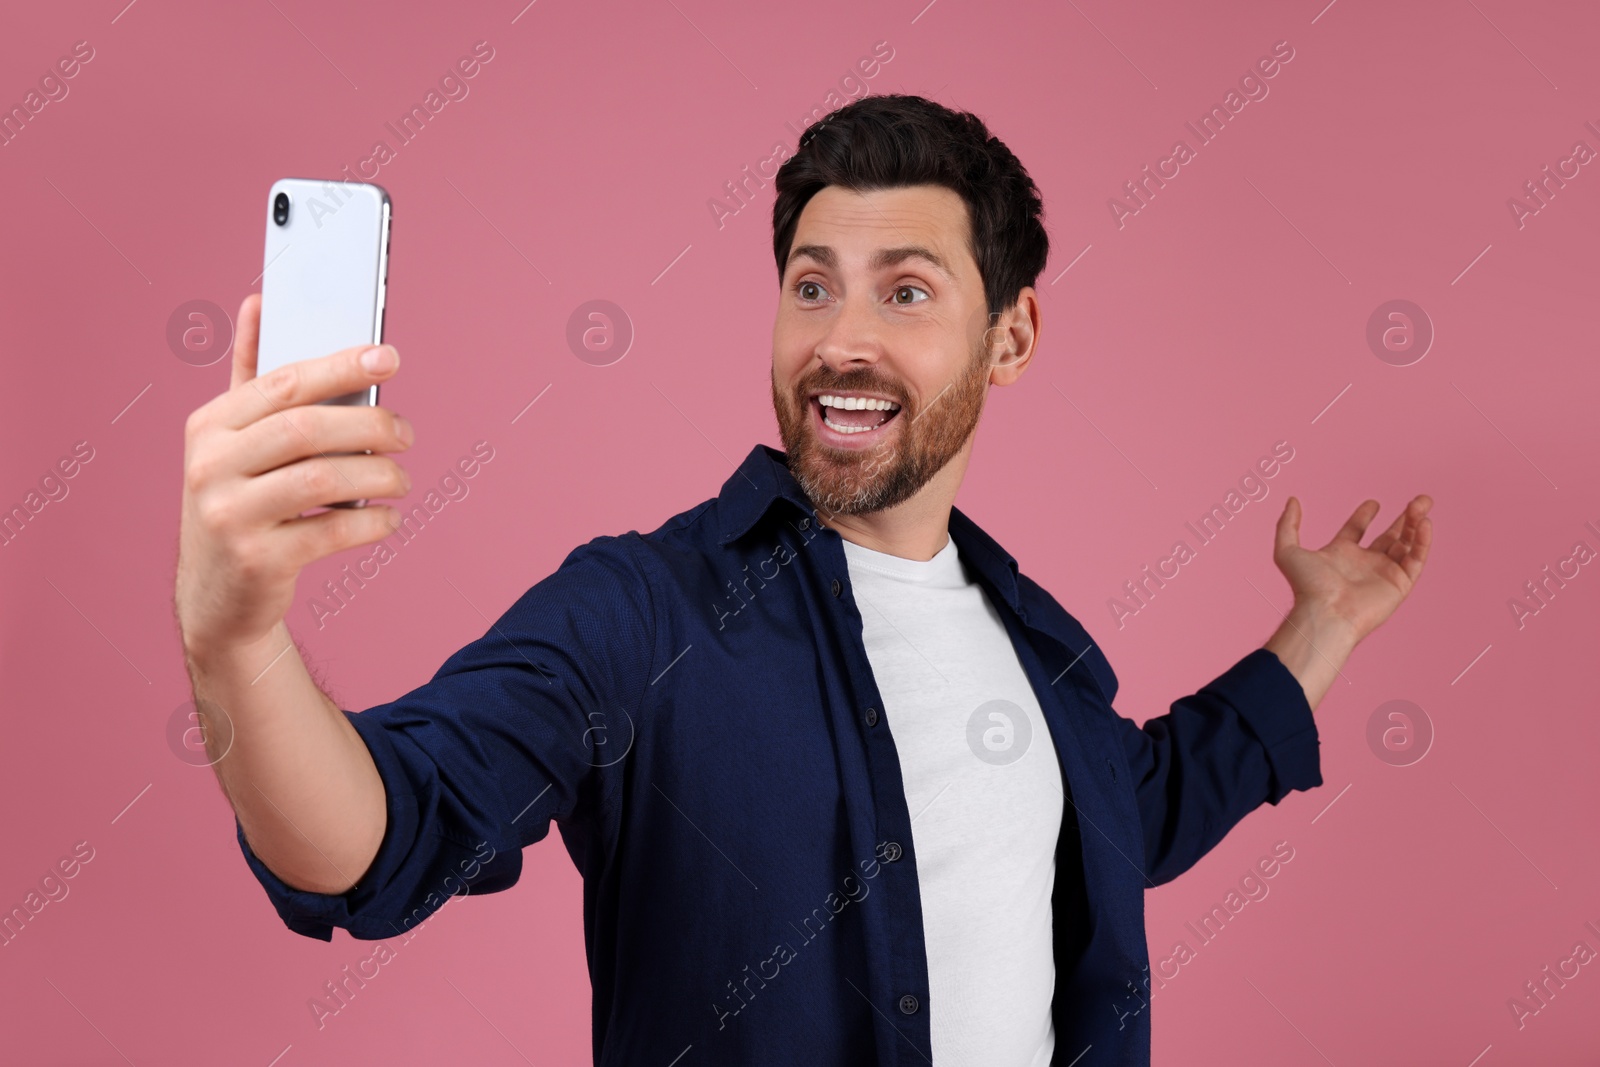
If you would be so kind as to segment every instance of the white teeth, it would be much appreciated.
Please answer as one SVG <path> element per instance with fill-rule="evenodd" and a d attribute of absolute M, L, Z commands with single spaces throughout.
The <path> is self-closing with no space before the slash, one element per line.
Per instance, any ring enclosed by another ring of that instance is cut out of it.
<path fill-rule="evenodd" d="M 866 426 L 852 426 L 836 424 L 824 416 L 824 423 L 836 432 L 848 434 L 863 432 L 878 428 L 875 426 L 870 427 Z"/>
<path fill-rule="evenodd" d="M 825 407 L 834 407 L 846 410 L 860 410 L 865 409 L 895 411 L 900 406 L 891 401 L 880 399 L 857 397 L 841 397 L 830 395 L 823 395 L 818 397 L 819 403 Z"/>
<path fill-rule="evenodd" d="M 817 397 L 817 401 L 824 409 L 831 408 L 843 410 L 878 410 L 893 413 L 899 410 L 899 405 L 889 400 L 860 397 L 846 397 L 824 394 Z M 888 417 L 873 426 L 840 425 L 828 418 L 825 411 L 822 419 L 830 429 L 842 434 L 860 433 L 879 428 L 888 421 Z"/>

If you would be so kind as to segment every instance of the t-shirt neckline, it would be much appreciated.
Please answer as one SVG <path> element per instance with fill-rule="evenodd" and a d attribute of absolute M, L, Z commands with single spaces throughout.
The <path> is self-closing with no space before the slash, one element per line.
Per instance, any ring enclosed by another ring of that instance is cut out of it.
<path fill-rule="evenodd" d="M 910 559 L 864 547 L 846 539 L 842 540 L 848 564 L 852 569 L 861 568 L 902 581 L 926 586 L 952 588 L 965 586 L 967 582 L 955 541 L 947 536 L 946 545 L 930 559 L 925 561 Z"/>

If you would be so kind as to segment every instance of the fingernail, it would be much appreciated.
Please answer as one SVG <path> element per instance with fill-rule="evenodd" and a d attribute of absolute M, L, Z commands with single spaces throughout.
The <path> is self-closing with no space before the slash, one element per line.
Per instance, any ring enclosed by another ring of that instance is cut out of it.
<path fill-rule="evenodd" d="M 360 356 L 361 365 L 369 372 L 378 373 L 390 370 L 397 366 L 398 358 L 397 354 L 392 347 L 385 345 L 369 347 Z"/>
<path fill-rule="evenodd" d="M 414 430 L 409 420 L 402 416 L 395 415 L 395 432 L 400 441 L 408 447 L 414 442 Z"/>

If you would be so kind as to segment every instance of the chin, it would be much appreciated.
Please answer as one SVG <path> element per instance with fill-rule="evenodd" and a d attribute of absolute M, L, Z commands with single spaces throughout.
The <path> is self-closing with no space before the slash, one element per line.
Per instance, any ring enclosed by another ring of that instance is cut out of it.
<path fill-rule="evenodd" d="M 911 457 L 889 450 L 885 460 L 876 451 L 860 452 L 827 448 L 815 440 L 802 435 L 788 451 L 788 464 L 798 483 L 817 509 L 827 514 L 842 515 L 870 514 L 896 506 L 915 494 L 932 474 L 921 475 Z"/>

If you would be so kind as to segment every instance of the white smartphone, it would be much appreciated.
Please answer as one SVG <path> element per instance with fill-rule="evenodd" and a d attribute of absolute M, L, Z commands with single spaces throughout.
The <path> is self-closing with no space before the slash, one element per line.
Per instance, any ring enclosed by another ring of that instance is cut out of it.
<path fill-rule="evenodd" d="M 258 376 L 295 361 L 321 357 L 356 345 L 382 342 L 391 213 L 390 195 L 378 185 L 330 180 L 287 178 L 275 182 L 269 190 L 257 364 Z M 322 403 L 356 406 L 378 404 L 378 385 L 328 400 Z M 334 502 L 328 506 L 365 506 L 364 500 Z"/>

